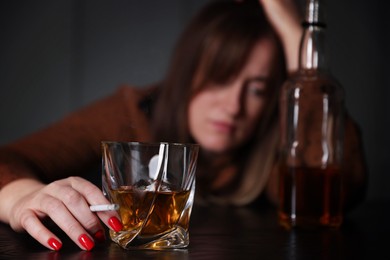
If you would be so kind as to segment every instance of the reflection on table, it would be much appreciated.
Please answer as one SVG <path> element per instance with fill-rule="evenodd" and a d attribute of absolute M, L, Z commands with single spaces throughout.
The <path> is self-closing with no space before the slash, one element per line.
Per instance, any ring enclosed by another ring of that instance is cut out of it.
<path fill-rule="evenodd" d="M 194 207 L 190 230 L 190 245 L 188 249 L 172 251 L 126 251 L 110 241 L 98 245 L 90 252 L 81 251 L 62 231 L 56 229 L 56 233 L 61 238 L 64 244 L 60 252 L 54 252 L 46 249 L 28 235 L 15 233 L 10 227 L 4 224 L 0 224 L 0 259 L 158 259 L 314 259 L 390 259 L 390 254 L 387 249 L 390 241 L 390 228 L 388 224 L 390 217 L 390 201 L 374 201 L 365 203 L 355 210 L 348 214 L 343 225 L 340 230 L 299 230 L 287 231 L 278 226 L 275 208 L 256 209 L 252 208 L 218 207 Z"/>

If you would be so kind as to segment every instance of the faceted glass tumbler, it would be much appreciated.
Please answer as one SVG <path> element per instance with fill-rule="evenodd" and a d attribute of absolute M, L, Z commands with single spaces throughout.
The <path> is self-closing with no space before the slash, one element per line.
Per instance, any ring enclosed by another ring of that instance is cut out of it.
<path fill-rule="evenodd" d="M 189 222 L 194 199 L 195 185 L 195 176 L 199 147 L 195 144 L 169 143 L 110 142 L 102 142 L 102 178 L 103 192 L 112 203 L 120 205 L 118 212 L 123 225 L 122 231 L 118 232 L 110 231 L 110 238 L 124 249 L 152 249 L 157 250 L 186 248 L 189 244 Z"/>

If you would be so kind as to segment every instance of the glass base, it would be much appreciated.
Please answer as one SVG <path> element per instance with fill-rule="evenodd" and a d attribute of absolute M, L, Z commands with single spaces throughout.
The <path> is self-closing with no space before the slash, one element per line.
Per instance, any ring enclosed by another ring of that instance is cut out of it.
<path fill-rule="evenodd" d="M 110 235 L 113 242 L 117 243 L 119 245 L 124 249 L 129 250 L 143 250 L 141 249 L 152 250 L 182 249 L 188 247 L 189 243 L 189 235 L 188 231 L 179 226 L 177 226 L 165 233 L 154 236 L 143 236 L 139 234 L 130 232 L 121 232 L 117 233 L 110 231 Z"/>

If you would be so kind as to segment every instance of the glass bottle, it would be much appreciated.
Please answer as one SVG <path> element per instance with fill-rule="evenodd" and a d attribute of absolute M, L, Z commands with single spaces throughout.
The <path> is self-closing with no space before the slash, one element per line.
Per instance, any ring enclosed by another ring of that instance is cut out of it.
<path fill-rule="evenodd" d="M 304 31 L 301 40 L 299 54 L 299 70 L 287 80 L 281 89 L 280 104 L 281 150 L 279 165 L 279 223 L 286 228 L 300 227 L 340 227 L 343 218 L 342 205 L 342 169 L 343 147 L 344 105 L 344 92 L 341 86 L 329 71 L 325 49 L 325 25 L 323 0 L 307 0 L 305 20 L 303 24 Z"/>

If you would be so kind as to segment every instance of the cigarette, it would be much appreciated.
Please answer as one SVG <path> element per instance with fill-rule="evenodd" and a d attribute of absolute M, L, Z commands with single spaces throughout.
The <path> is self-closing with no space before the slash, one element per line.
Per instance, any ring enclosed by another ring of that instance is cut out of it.
<path fill-rule="evenodd" d="M 119 205 L 117 204 L 104 204 L 100 205 L 92 205 L 91 204 L 90 209 L 92 212 L 107 211 L 114 211 L 119 209 Z"/>

